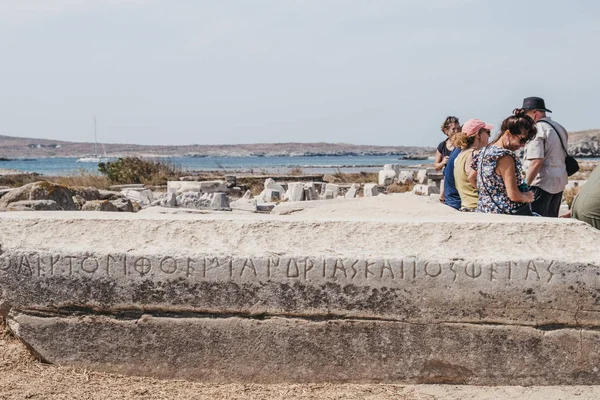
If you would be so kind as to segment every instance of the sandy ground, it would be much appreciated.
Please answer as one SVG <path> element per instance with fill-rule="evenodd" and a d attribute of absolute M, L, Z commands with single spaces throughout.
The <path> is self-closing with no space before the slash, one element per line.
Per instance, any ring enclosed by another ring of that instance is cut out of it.
<path fill-rule="evenodd" d="M 440 385 L 318 384 L 298 385 L 206 384 L 184 381 L 165 381 L 149 378 L 114 375 L 39 363 L 32 357 L 21 343 L 2 326 L 0 333 L 0 399 L 183 399 L 372 399 L 405 399 L 424 400 L 447 399 L 515 399 L 546 400 L 571 399 L 600 399 L 600 386 L 506 387 L 489 387 Z"/>

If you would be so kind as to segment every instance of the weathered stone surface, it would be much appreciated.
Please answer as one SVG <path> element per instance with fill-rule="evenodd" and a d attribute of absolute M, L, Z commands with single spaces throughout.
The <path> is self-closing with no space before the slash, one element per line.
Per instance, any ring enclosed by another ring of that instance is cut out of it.
<path fill-rule="evenodd" d="M 243 197 L 239 199 L 231 202 L 230 203 L 230 208 L 234 210 L 239 210 L 255 212 L 257 211 L 257 204 L 256 199 L 251 199 Z"/>
<path fill-rule="evenodd" d="M 228 197 L 227 194 L 223 193 L 215 193 L 212 195 L 211 202 L 211 206 L 210 206 L 212 210 L 216 210 L 227 211 L 231 210 Z"/>
<path fill-rule="evenodd" d="M 97 211 L 116 212 L 120 210 L 108 200 L 93 200 L 91 201 L 87 201 L 82 207 L 82 211 Z"/>
<path fill-rule="evenodd" d="M 113 191 L 105 190 L 98 190 L 100 200 L 115 200 L 120 198 L 124 198 L 124 196 L 122 193 Z"/>
<path fill-rule="evenodd" d="M 355 183 L 353 183 L 349 190 L 346 192 L 345 197 L 346 198 L 355 198 L 358 190 L 359 189 L 359 185 Z"/>
<path fill-rule="evenodd" d="M 397 175 L 395 171 L 390 169 L 386 170 L 385 168 L 384 170 L 380 170 L 378 176 L 378 184 L 382 186 L 390 185 L 396 177 Z"/>
<path fill-rule="evenodd" d="M 20 201 L 13 202 L 8 205 L 5 210 L 10 211 L 56 211 L 61 210 L 56 201 L 52 200 L 22 200 Z"/>
<path fill-rule="evenodd" d="M 304 199 L 304 190 L 305 184 L 301 182 L 296 182 L 292 183 L 288 183 L 288 189 L 286 193 L 286 197 L 288 201 L 303 201 Z"/>
<path fill-rule="evenodd" d="M 81 197 L 87 201 L 96 200 L 100 200 L 101 196 L 99 190 L 95 188 L 91 187 L 73 187 L 71 188 L 70 188 L 73 193 L 74 196 L 77 195 Z"/>
<path fill-rule="evenodd" d="M 0 198 L 0 209 L 5 208 L 12 203 L 24 200 L 51 200 L 55 202 L 61 210 L 78 210 L 72 198 L 73 194 L 70 189 L 63 186 L 43 181 L 25 185 L 19 188 L 16 188 Z"/>
<path fill-rule="evenodd" d="M 113 199 L 109 200 L 116 208 L 118 212 L 135 212 L 136 210 L 133 204 L 129 199 L 123 198 L 115 198 L 117 199 Z"/>
<path fill-rule="evenodd" d="M 398 183 L 403 184 L 412 183 L 413 181 L 413 173 L 410 171 L 401 171 L 399 175 L 398 176 Z"/>
<path fill-rule="evenodd" d="M 425 169 L 419 169 L 417 173 L 416 182 L 420 184 L 426 184 L 427 182 L 427 170 Z"/>
<path fill-rule="evenodd" d="M 364 197 L 369 197 L 376 196 L 380 193 L 379 192 L 377 185 L 373 183 L 368 183 L 364 185 Z"/>
<path fill-rule="evenodd" d="M 148 189 L 139 190 L 135 189 L 125 189 L 121 192 L 125 198 L 137 203 L 142 207 L 149 206 L 154 200 L 154 196 L 152 191 Z"/>
<path fill-rule="evenodd" d="M 226 192 L 228 188 L 228 185 L 226 181 L 217 181 L 167 181 L 167 192 L 174 192 L 180 194 L 187 192 L 210 193 L 222 192 Z"/>
<path fill-rule="evenodd" d="M 166 197 L 162 200 L 162 204 L 165 206 L 170 207 L 176 207 L 177 205 L 177 197 L 175 192 L 167 192 L 167 193 Z"/>
<path fill-rule="evenodd" d="M 314 182 L 309 182 L 304 184 L 304 196 L 307 201 L 310 201 L 319 200 L 319 196 Z"/>
<path fill-rule="evenodd" d="M 421 216 L 412 218 L 390 214 L 334 214 L 344 204 L 378 204 L 405 197 L 393 196 L 337 201 L 323 217 L 252 215 L 153 215 L 86 213 L 0 213 L 0 297 L 12 308 L 10 327 L 48 361 L 108 371 L 215 381 L 296 382 L 425 382 L 511 384 L 600 383 L 596 367 L 600 355 L 598 285 L 600 278 L 600 232 L 578 221 L 459 213 L 444 214 L 447 207 L 425 200 Z"/>
<path fill-rule="evenodd" d="M 4 189 L 0 189 L 0 198 L 2 197 L 11 191 L 15 189 L 9 188 L 2 188 Z"/>
<path fill-rule="evenodd" d="M 440 189 L 434 183 L 433 185 L 427 184 L 421 184 L 415 185 L 412 191 L 416 194 L 419 195 L 428 196 L 434 194 L 440 194 Z M 429 181 L 429 183 L 435 182 L 433 181 Z"/>
<path fill-rule="evenodd" d="M 571 329 L 542 330 L 530 327 L 465 324 L 411 324 L 387 321 L 344 319 L 325 321 L 284 318 L 257 319 L 244 317 L 212 318 L 191 315 L 187 318 L 171 318 L 139 313 L 122 318 L 113 318 L 106 316 L 72 317 L 15 313 L 8 321 L 17 335 L 34 347 L 41 357 L 49 362 L 116 373 L 157 376 L 161 378 L 201 380 L 208 382 L 306 383 L 315 382 L 398 383 L 490 384 L 521 385 L 539 384 L 541 380 L 549 384 L 587 384 L 600 381 L 598 344 L 600 340 L 600 331 Z M 555 361 L 550 369 L 547 363 L 550 359 Z"/>

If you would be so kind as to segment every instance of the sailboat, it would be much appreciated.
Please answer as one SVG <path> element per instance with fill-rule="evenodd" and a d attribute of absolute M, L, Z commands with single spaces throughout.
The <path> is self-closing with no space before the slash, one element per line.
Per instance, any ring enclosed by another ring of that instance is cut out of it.
<path fill-rule="evenodd" d="M 106 155 L 106 151 L 104 151 L 104 157 L 102 157 L 98 154 L 98 150 L 96 122 L 96 118 L 94 115 L 94 153 L 91 155 L 85 156 L 76 160 L 76 162 L 81 163 L 100 163 L 109 161 L 109 159 Z"/>

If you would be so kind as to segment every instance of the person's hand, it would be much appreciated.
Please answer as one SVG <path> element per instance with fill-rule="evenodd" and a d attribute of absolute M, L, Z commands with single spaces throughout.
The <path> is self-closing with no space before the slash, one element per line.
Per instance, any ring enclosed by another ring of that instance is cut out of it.
<path fill-rule="evenodd" d="M 532 203 L 534 200 L 534 193 L 531 191 L 527 191 L 529 192 L 522 193 L 525 195 L 526 199 L 525 203 Z"/>
<path fill-rule="evenodd" d="M 449 156 L 445 156 L 442 160 L 441 164 L 442 162 L 442 166 L 443 165 L 445 166 L 447 163 L 449 159 Z"/>
<path fill-rule="evenodd" d="M 559 218 L 570 218 L 572 217 L 572 213 L 571 210 L 570 210 L 565 213 L 559 216 Z"/>

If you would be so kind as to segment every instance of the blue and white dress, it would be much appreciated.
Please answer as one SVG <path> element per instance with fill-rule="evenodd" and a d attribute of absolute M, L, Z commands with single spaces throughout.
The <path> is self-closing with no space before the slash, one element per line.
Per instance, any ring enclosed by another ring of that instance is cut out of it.
<path fill-rule="evenodd" d="M 498 159 L 503 156 L 509 156 L 513 158 L 515 162 L 515 169 L 517 185 L 519 186 L 525 183 L 523 177 L 521 161 L 515 155 L 512 151 L 492 145 L 480 150 L 477 162 L 477 182 L 479 195 L 477 211 L 486 213 L 507 214 L 512 213 L 524 204 L 511 201 L 508 196 L 505 184 L 502 177 L 495 172 Z"/>

